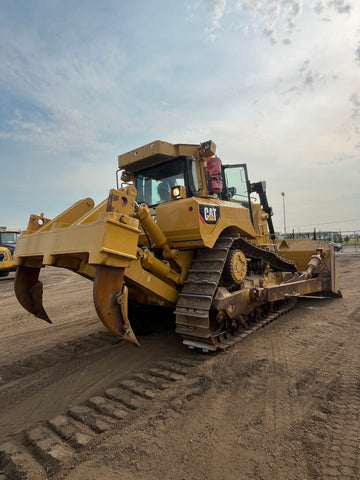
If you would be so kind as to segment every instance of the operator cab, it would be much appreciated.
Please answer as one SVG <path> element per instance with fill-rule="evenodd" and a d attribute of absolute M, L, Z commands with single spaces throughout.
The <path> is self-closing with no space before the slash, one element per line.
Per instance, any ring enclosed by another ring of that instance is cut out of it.
<path fill-rule="evenodd" d="M 250 210 L 250 216 L 252 217 L 250 194 L 258 191 L 253 189 L 248 179 L 246 164 L 222 165 L 221 160 L 215 155 L 216 145 L 210 140 L 199 145 L 185 144 L 172 144 L 158 140 L 121 155 L 118 158 L 118 172 L 122 172 L 120 179 L 126 183 L 133 182 L 137 192 L 137 204 L 146 203 L 151 209 L 163 203 L 183 198 L 198 197 L 205 198 L 216 197 L 222 200 L 238 203 Z"/>
<path fill-rule="evenodd" d="M 135 173 L 135 186 L 137 190 L 137 204 L 146 203 L 150 208 L 162 203 L 168 202 L 177 197 L 182 188 L 185 197 L 195 196 L 198 189 L 194 161 L 191 157 L 179 157 L 158 165 L 153 166 Z"/>
<path fill-rule="evenodd" d="M 153 210 L 160 204 L 175 200 L 194 197 L 207 198 L 217 198 L 224 201 L 236 203 L 248 209 L 252 223 L 255 227 L 251 194 L 256 193 L 259 197 L 261 208 L 268 216 L 267 220 L 270 234 L 274 237 L 274 229 L 271 218 L 272 210 L 267 201 L 265 182 L 249 183 L 246 164 L 222 165 L 221 160 L 215 155 L 216 145 L 210 140 L 199 145 L 187 144 L 173 144 L 158 140 L 118 156 L 118 169 L 117 173 L 121 172 L 121 181 L 125 183 L 133 183 L 137 191 L 137 204 L 145 203 Z M 119 189 L 119 182 L 117 176 L 117 185 Z"/>
<path fill-rule="evenodd" d="M 189 157 L 180 157 L 159 165 L 153 166 L 135 173 L 135 186 L 137 190 L 137 200 L 138 204 L 145 203 L 150 207 L 155 207 L 156 205 L 180 198 L 198 196 L 198 183 L 195 162 L 193 158 Z M 239 164 L 237 165 L 230 165 L 220 166 L 220 176 L 218 171 L 215 177 L 208 174 L 208 190 L 210 195 L 215 195 L 220 199 L 239 203 L 248 208 L 250 202 L 248 188 L 247 170 L 245 164 Z M 180 189 L 176 187 L 182 187 L 184 190 L 184 195 L 179 195 Z"/>

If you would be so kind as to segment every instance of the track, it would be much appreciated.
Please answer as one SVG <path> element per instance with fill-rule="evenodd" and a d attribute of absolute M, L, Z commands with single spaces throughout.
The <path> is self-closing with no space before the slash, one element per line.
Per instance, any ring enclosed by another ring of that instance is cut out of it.
<path fill-rule="evenodd" d="M 192 348 L 196 347 L 206 352 L 210 350 L 225 350 L 239 341 L 253 331 L 273 321 L 279 316 L 292 308 L 297 300 L 276 304 L 271 312 L 265 313 L 264 307 L 259 307 L 255 314 L 262 317 L 261 321 L 257 323 L 257 327 L 241 328 L 233 334 L 223 329 L 217 332 L 212 331 L 212 317 L 211 307 L 224 267 L 227 257 L 231 247 L 238 248 L 248 256 L 254 259 L 264 260 L 273 267 L 285 271 L 295 271 L 296 269 L 293 263 L 266 248 L 259 247 L 236 234 L 221 236 L 212 249 L 202 249 L 198 250 L 182 290 L 176 308 L 176 331 L 183 338 L 184 344 Z"/>

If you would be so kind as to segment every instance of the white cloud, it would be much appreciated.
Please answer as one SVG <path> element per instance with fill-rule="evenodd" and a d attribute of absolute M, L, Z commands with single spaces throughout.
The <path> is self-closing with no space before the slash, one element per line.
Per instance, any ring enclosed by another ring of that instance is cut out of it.
<path fill-rule="evenodd" d="M 224 10 L 226 6 L 226 0 L 206 0 L 210 14 L 212 26 L 215 28 L 219 28 L 220 24 L 220 21 L 224 13 Z"/>
<path fill-rule="evenodd" d="M 17 141 L 28 142 L 42 146 L 50 151 L 78 151 L 84 148 L 95 149 L 102 149 L 104 145 L 100 138 L 107 129 L 124 128 L 128 127 L 123 105 L 127 102 L 127 92 L 120 88 L 116 80 L 124 70 L 124 60 L 120 47 L 109 40 L 96 45 L 88 45 L 88 51 L 61 51 L 56 55 L 48 49 L 46 44 L 36 35 L 30 35 L 26 32 L 13 32 L 3 27 L 1 35 L 3 47 L 0 52 L 0 74 L 2 81 L 13 94 L 24 98 L 31 107 L 22 111 L 19 106 L 13 113 L 13 118 L 9 117 L 4 126 L 6 135 Z"/>
<path fill-rule="evenodd" d="M 357 63 L 358 61 L 360 67 L 360 45 L 355 51 L 355 59 Z"/>
<path fill-rule="evenodd" d="M 348 16 L 354 9 L 353 5 L 345 0 L 329 0 L 322 2 L 318 2 L 314 5 L 312 1 L 296 0 L 236 0 L 235 2 L 227 0 L 206 0 L 210 12 L 212 28 L 206 30 L 212 40 L 215 40 L 222 23 L 228 21 L 225 14 L 226 7 L 230 15 L 237 11 L 246 16 L 248 25 L 240 27 L 248 29 L 251 28 L 254 33 L 262 32 L 264 36 L 268 38 L 271 44 L 275 45 L 278 41 L 287 45 L 291 43 L 291 35 L 295 32 L 298 27 L 298 23 L 304 12 L 308 13 L 312 11 L 318 16 L 324 13 L 328 17 L 321 17 L 321 20 L 332 21 L 335 13 Z M 237 28 L 235 21 L 233 27 Z M 241 24 L 245 21 L 242 17 Z"/>

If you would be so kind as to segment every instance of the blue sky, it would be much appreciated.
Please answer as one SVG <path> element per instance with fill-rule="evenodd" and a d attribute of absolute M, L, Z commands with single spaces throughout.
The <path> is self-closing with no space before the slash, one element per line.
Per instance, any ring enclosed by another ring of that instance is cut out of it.
<path fill-rule="evenodd" d="M 274 222 L 277 230 L 284 229 L 281 191 L 285 193 L 287 229 L 360 230 L 360 4 L 354 0 L 194 0 L 134 0 L 130 2 L 110 0 L 41 0 L 3 0 L 0 5 L 0 136 L 2 225 L 25 229 L 30 213 L 42 213 L 51 218 L 79 199 L 90 196 L 97 202 L 103 200 L 114 186 L 117 155 L 157 139 L 178 143 L 196 143 L 211 139 L 217 144 L 217 152 L 224 163 L 247 163 L 251 181 L 266 180 L 269 200 L 274 210 Z"/>

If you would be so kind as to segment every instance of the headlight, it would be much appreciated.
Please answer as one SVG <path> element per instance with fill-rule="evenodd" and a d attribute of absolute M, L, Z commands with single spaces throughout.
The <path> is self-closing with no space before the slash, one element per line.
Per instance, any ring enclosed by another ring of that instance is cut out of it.
<path fill-rule="evenodd" d="M 172 187 L 171 188 L 171 199 L 174 200 L 186 198 L 186 188 L 185 186 L 177 185 Z"/>
<path fill-rule="evenodd" d="M 180 188 L 178 186 L 174 186 L 176 187 L 173 187 L 172 192 L 172 194 L 174 198 L 178 198 L 180 195 Z"/>

